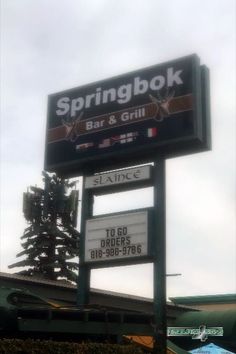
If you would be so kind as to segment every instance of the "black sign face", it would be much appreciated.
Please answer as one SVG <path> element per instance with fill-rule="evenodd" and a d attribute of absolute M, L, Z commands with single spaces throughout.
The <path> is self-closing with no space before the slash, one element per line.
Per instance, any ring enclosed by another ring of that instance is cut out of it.
<path fill-rule="evenodd" d="M 208 143 L 209 127 L 206 106 L 208 102 L 206 95 L 207 71 L 205 67 L 201 67 L 197 55 L 193 55 L 173 61 L 147 68 L 120 76 L 55 94 L 49 95 L 45 161 L 45 169 L 69 176 L 75 174 L 79 175 L 87 171 L 93 171 L 103 168 L 122 166 L 151 161 L 158 155 L 166 157 L 176 156 L 208 149 Z"/>

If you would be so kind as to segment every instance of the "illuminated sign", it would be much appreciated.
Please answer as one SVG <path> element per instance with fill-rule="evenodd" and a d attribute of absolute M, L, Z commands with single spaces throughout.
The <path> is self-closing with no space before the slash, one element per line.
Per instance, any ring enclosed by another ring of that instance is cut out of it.
<path fill-rule="evenodd" d="M 135 163 L 150 162 L 158 154 L 167 157 L 205 150 L 209 148 L 208 98 L 207 94 L 208 72 L 206 67 L 200 66 L 200 60 L 195 54 L 166 63 L 157 65 L 120 76 L 50 95 L 48 102 L 48 118 L 46 140 L 45 169 L 67 175 L 82 174 L 86 171 L 94 171 L 99 168 L 125 166 Z"/>
<path fill-rule="evenodd" d="M 91 189 L 104 187 L 116 185 L 135 183 L 140 181 L 144 181 L 150 179 L 151 175 L 151 166 L 139 166 L 139 167 L 128 169 L 118 170 L 107 173 L 99 174 L 97 174 L 93 176 L 86 177 L 85 182 L 85 188 L 87 189 Z"/>
<path fill-rule="evenodd" d="M 122 260 L 122 265 L 128 259 L 133 259 L 138 264 L 138 258 L 143 258 L 149 256 L 148 235 L 148 210 L 136 212 L 131 212 L 124 214 L 114 214 L 109 216 L 90 219 L 86 221 L 85 244 L 84 261 L 93 263 L 98 262 L 103 263 L 114 262 L 112 261 Z"/>

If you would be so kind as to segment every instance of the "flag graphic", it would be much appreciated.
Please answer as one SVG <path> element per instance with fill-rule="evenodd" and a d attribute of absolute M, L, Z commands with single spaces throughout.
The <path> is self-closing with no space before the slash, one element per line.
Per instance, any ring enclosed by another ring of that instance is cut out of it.
<path fill-rule="evenodd" d="M 103 139 L 102 142 L 97 146 L 100 148 L 105 148 L 111 146 L 111 138 L 106 138 L 108 139 Z"/>
<path fill-rule="evenodd" d="M 139 134 L 137 133 L 139 132 L 129 132 L 131 133 L 123 134 L 122 134 L 108 138 L 102 140 L 102 142 L 97 146 L 100 148 L 104 148 L 109 147 L 117 143 L 120 144 L 125 144 L 131 142 L 133 142 Z"/>
<path fill-rule="evenodd" d="M 129 132 L 131 133 L 123 134 L 119 135 L 111 138 L 113 144 L 118 143 L 123 144 L 127 143 L 132 142 L 135 140 L 138 135 L 138 132 Z"/>
<path fill-rule="evenodd" d="M 131 133 L 122 134 L 114 136 L 104 139 L 99 143 L 98 147 L 101 148 L 106 148 L 112 146 L 116 144 L 124 144 L 129 143 L 135 141 L 138 136 L 139 136 L 139 132 L 129 132 Z M 151 127 L 153 128 L 149 128 L 144 132 L 144 136 L 151 138 L 155 137 L 157 134 L 157 128 L 155 127 Z"/>
<path fill-rule="evenodd" d="M 148 128 L 146 134 L 147 137 L 151 138 L 156 136 L 157 134 L 157 128 L 155 127 L 151 128 Z"/>
<path fill-rule="evenodd" d="M 85 150 L 95 145 L 93 144 L 95 143 L 89 142 L 88 143 L 84 143 L 77 145 L 76 146 L 76 151 L 81 150 Z"/>

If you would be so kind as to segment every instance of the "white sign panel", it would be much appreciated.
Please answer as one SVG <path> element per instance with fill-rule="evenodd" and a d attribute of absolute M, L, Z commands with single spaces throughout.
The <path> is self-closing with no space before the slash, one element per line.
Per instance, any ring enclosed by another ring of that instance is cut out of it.
<path fill-rule="evenodd" d="M 150 179 L 150 176 L 151 166 L 142 166 L 140 167 L 122 170 L 119 170 L 107 173 L 86 177 L 85 184 L 85 188 L 89 189 L 108 186 L 116 185 L 135 182 L 140 181 L 142 181 Z"/>
<path fill-rule="evenodd" d="M 131 258 L 143 256 L 148 256 L 148 211 L 140 211 L 131 213 L 121 214 L 98 218 L 90 219 L 86 221 L 85 248 L 85 262 L 91 262 L 106 261 Z"/>

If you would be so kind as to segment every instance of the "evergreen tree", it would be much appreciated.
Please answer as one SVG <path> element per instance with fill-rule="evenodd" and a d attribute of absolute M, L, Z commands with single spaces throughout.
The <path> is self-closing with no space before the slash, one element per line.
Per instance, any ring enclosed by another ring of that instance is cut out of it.
<path fill-rule="evenodd" d="M 23 241 L 21 244 L 24 250 L 16 255 L 17 257 L 26 256 L 24 260 L 20 261 L 9 266 L 9 268 L 22 267 L 28 268 L 17 273 L 18 274 L 41 277 L 47 279 L 55 280 L 59 278 L 64 278 L 69 281 L 76 282 L 77 278 L 76 272 L 79 267 L 77 262 L 71 260 L 79 255 L 79 233 L 75 228 L 77 223 L 78 205 L 78 192 L 75 188 L 75 182 L 70 183 L 69 181 L 59 177 L 54 174 L 43 173 L 44 189 L 36 187 L 32 187 L 23 196 L 23 210 L 25 218 L 29 225 L 25 230 L 21 238 Z"/>

